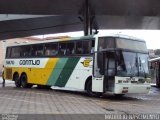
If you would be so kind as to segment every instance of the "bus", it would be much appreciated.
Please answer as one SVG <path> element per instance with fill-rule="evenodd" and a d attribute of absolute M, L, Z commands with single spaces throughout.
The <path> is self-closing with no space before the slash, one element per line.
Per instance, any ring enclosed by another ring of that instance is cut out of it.
<path fill-rule="evenodd" d="M 160 87 L 160 57 L 155 58 L 151 59 L 150 58 L 149 63 L 150 71 L 152 72 L 152 76 L 153 82 L 156 82 L 156 85 L 159 89 Z"/>
<path fill-rule="evenodd" d="M 132 93 L 148 93 L 150 89 L 150 80 L 148 66 L 148 52 L 145 41 L 133 37 L 121 35 L 116 35 L 97 36 L 99 35 L 90 36 L 86 36 L 74 38 L 66 38 L 54 40 L 40 41 L 41 42 L 19 44 L 7 46 L 6 51 L 6 55 L 4 67 L 4 78 L 7 80 L 13 80 L 16 87 L 30 88 L 34 85 L 38 85 L 38 87 L 44 86 L 49 87 L 54 86 L 66 88 L 85 91 L 91 96 L 98 96 L 104 93 L 112 93 L 116 95 L 122 95 Z"/>

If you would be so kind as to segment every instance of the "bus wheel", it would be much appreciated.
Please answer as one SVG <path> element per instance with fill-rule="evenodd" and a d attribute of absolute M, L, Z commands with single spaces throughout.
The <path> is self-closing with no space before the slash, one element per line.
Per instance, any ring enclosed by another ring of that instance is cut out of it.
<path fill-rule="evenodd" d="M 15 86 L 17 87 L 21 87 L 21 82 L 19 78 L 19 75 L 17 74 L 16 73 L 13 77 L 13 81 L 15 81 Z"/>
<path fill-rule="evenodd" d="M 22 74 L 21 79 L 21 84 L 23 88 L 31 88 L 32 86 L 32 85 L 27 83 L 27 75 L 26 74 Z"/>
<path fill-rule="evenodd" d="M 94 92 L 92 92 L 92 81 L 90 79 L 87 83 L 86 88 L 87 94 L 92 97 L 99 97 L 103 95 L 102 93 Z"/>

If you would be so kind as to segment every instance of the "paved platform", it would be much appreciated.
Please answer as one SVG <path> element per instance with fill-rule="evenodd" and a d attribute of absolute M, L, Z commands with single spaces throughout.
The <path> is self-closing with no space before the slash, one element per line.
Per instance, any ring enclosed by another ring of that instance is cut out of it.
<path fill-rule="evenodd" d="M 34 86 L 34 87 L 30 89 L 18 88 L 15 87 L 14 82 L 10 81 L 6 81 L 6 84 L 4 88 L 2 85 L 2 81 L 0 78 L 0 114 L 4 115 L 9 114 L 17 115 L 22 115 L 18 117 L 23 118 L 23 117 L 27 118 L 31 117 L 30 118 L 34 117 L 38 117 L 38 120 L 39 120 L 46 117 L 46 120 L 48 120 L 47 117 L 57 117 L 57 120 L 61 119 L 63 120 L 67 119 L 68 120 L 77 118 L 79 115 L 78 119 L 82 117 L 82 120 L 88 117 L 93 120 L 94 118 L 98 119 L 99 118 L 103 120 L 105 119 L 104 115 L 107 114 L 122 114 L 126 115 L 131 114 L 149 114 L 147 113 L 156 114 L 154 113 L 159 114 L 160 108 L 160 89 L 154 87 L 153 86 L 149 94 L 139 94 L 125 95 L 124 97 L 120 98 L 114 97 L 116 96 L 106 94 L 103 98 L 98 98 L 88 97 L 86 93 L 82 92 L 69 91 L 50 89 L 49 90 L 43 89 L 38 89 L 38 88 Z M 99 116 L 100 117 L 96 118 L 98 114 Z"/>
<path fill-rule="evenodd" d="M 16 114 L 98 114 L 113 113 L 109 111 L 108 111 L 96 104 L 96 98 L 92 98 L 87 96 L 86 93 L 78 92 L 71 92 L 59 90 L 55 90 L 51 89 L 49 90 L 43 89 L 39 89 L 35 87 L 31 88 L 32 89 L 17 88 L 14 86 L 14 82 L 10 81 L 6 81 L 6 83 L 5 87 L 0 87 L 0 105 L 1 105 L 0 109 L 0 113 L 7 114 L 5 113 Z"/>

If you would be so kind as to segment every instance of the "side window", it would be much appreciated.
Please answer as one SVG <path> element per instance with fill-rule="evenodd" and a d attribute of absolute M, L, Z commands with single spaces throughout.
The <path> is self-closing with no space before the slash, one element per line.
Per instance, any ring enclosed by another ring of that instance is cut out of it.
<path fill-rule="evenodd" d="M 95 40 L 92 40 L 91 43 L 91 51 L 90 49 L 91 54 L 94 53 L 95 47 Z"/>
<path fill-rule="evenodd" d="M 75 47 L 74 42 L 69 42 L 68 44 L 67 42 L 67 46 L 66 53 L 67 55 L 71 55 L 75 54 Z"/>
<path fill-rule="evenodd" d="M 66 46 L 67 44 L 63 42 L 64 43 L 60 43 L 59 46 L 59 55 L 66 55 Z"/>
<path fill-rule="evenodd" d="M 58 43 L 47 43 L 49 44 L 45 44 L 45 56 L 56 56 L 58 53 Z"/>
<path fill-rule="evenodd" d="M 10 58 L 11 56 L 11 48 L 7 48 L 6 54 L 6 58 Z"/>
<path fill-rule="evenodd" d="M 83 45 L 82 47 L 83 43 L 82 41 L 77 41 L 76 44 L 76 54 L 83 54 Z"/>
<path fill-rule="evenodd" d="M 100 50 L 100 51 L 104 49 L 111 48 L 115 48 L 115 39 L 112 37 L 100 37 L 99 40 L 98 46 L 98 50 Z"/>
<path fill-rule="evenodd" d="M 92 53 L 91 48 L 92 50 L 92 41 L 83 41 L 83 54 L 88 54 Z"/>
<path fill-rule="evenodd" d="M 21 52 L 20 56 L 23 57 L 29 57 L 30 55 L 31 46 L 21 46 Z"/>
<path fill-rule="evenodd" d="M 81 41 L 77 41 L 76 44 L 76 54 L 90 54 L 94 52 L 94 41 L 92 40 L 85 40 Z"/>
<path fill-rule="evenodd" d="M 13 47 L 11 51 L 11 57 L 14 58 L 20 57 L 20 53 L 21 49 L 20 47 Z"/>
<path fill-rule="evenodd" d="M 39 45 L 33 45 L 32 48 L 31 52 L 31 56 L 43 56 L 43 45 L 41 44 Z"/>

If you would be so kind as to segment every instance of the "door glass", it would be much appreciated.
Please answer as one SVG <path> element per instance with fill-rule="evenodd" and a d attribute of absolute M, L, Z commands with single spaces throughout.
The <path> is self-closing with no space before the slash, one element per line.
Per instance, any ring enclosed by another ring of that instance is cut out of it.
<path fill-rule="evenodd" d="M 107 66 L 105 66 L 105 69 L 108 71 L 108 76 L 114 76 L 115 75 L 115 57 L 114 57 L 114 52 L 108 52 L 106 53 L 106 56 L 108 60 L 108 63 L 107 64 L 108 64 L 108 70 L 107 70 Z M 106 61 L 107 62 L 107 61 Z M 105 64 L 106 64 L 106 63 Z"/>

